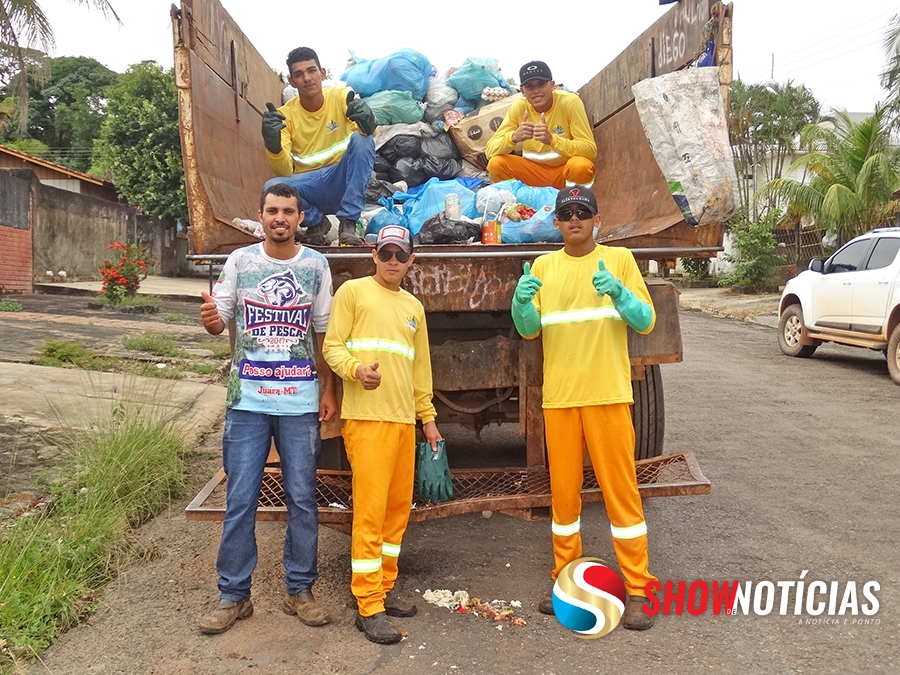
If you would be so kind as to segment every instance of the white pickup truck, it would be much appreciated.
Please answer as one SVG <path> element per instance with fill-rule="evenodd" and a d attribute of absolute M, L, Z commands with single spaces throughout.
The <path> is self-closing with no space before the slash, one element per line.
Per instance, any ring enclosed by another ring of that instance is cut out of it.
<path fill-rule="evenodd" d="M 894 383 L 900 385 L 900 254 L 900 227 L 876 229 L 853 239 L 827 259 L 816 258 L 810 262 L 809 269 L 788 282 L 782 294 L 779 310 L 779 344 L 784 354 L 797 357 L 810 357 L 822 342 L 832 342 L 882 351 L 886 354 L 889 374 Z"/>

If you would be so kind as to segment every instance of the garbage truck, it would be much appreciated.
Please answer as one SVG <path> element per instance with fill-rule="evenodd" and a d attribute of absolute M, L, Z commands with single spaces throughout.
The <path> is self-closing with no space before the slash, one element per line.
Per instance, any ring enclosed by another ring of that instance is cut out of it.
<path fill-rule="evenodd" d="M 516 424 L 525 446 L 521 458 L 491 460 L 491 447 L 485 447 L 477 466 L 452 466 L 454 498 L 445 504 L 414 504 L 411 522 L 467 512 L 495 510 L 526 518 L 547 518 L 550 496 L 541 401 L 542 359 L 540 340 L 520 340 L 510 318 L 511 298 L 524 264 L 559 244 L 422 245 L 403 285 L 425 306 L 430 340 L 435 405 L 440 424 L 459 423 L 477 435 L 487 424 Z M 680 0 L 578 91 L 586 109 L 598 148 L 594 188 L 602 220 L 599 243 L 629 247 L 639 262 L 653 260 L 664 271 L 679 257 L 711 257 L 722 250 L 723 222 L 689 225 L 657 163 L 636 110 L 632 84 L 686 68 L 703 55 L 713 59 L 726 108 L 731 75 L 731 5 L 711 0 Z M 262 148 L 260 119 L 268 101 L 280 101 L 284 84 L 217 0 L 184 0 L 171 10 L 182 147 L 190 220 L 188 233 L 192 259 L 213 269 L 232 250 L 260 240 L 235 222 L 235 218 L 253 218 L 263 183 L 273 175 Z M 655 329 L 645 337 L 630 331 L 629 341 L 634 397 L 635 455 L 640 491 L 645 497 L 708 493 L 710 486 L 691 451 L 663 453 L 665 413 L 660 364 L 682 361 L 677 289 L 665 279 L 647 279 L 658 317 Z M 349 469 L 340 444 L 339 420 L 322 427 L 323 450 L 319 465 L 317 490 L 320 522 L 346 531 L 353 519 Z M 345 280 L 372 274 L 371 248 L 359 247 L 324 247 L 336 287 Z M 186 509 L 188 519 L 222 519 L 226 477 L 220 470 Z M 276 460 L 267 468 L 257 518 L 276 520 L 287 518 Z M 583 498 L 586 503 L 603 499 L 590 466 L 586 461 Z"/>

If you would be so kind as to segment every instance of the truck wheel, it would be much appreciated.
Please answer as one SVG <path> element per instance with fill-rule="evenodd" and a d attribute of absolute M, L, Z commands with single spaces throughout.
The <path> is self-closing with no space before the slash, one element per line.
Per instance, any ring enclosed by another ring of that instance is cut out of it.
<path fill-rule="evenodd" d="M 664 430 L 665 426 L 663 389 L 660 366 L 655 364 L 645 367 L 645 379 L 632 381 L 634 404 L 632 408 L 632 415 L 635 434 L 635 460 L 646 459 L 660 456 L 663 452 Z"/>
<path fill-rule="evenodd" d="M 779 345 L 783 354 L 794 357 L 810 357 L 816 350 L 818 345 L 804 345 L 801 341 L 801 337 L 803 322 L 803 314 L 800 304 L 791 304 L 782 313 L 779 320 L 779 330 L 778 337 Z"/>
<path fill-rule="evenodd" d="M 886 354 L 887 358 L 888 370 L 891 378 L 895 384 L 900 385 L 900 323 L 892 331 Z"/>

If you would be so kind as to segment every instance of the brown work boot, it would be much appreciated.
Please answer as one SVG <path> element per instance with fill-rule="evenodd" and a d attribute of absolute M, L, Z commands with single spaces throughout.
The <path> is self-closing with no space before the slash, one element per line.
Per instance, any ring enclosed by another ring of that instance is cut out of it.
<path fill-rule="evenodd" d="M 358 246 L 362 245 L 362 240 L 357 233 L 357 222 L 346 218 L 339 218 L 339 246 Z"/>
<path fill-rule="evenodd" d="M 389 620 L 384 612 L 380 612 L 368 617 L 364 617 L 358 613 L 355 622 L 357 629 L 364 632 L 367 639 L 378 644 L 394 644 L 401 641 L 403 636 L 400 630 Z"/>
<path fill-rule="evenodd" d="M 290 615 L 295 615 L 306 625 L 315 627 L 324 625 L 331 622 L 331 618 L 327 611 L 318 601 L 316 601 L 311 590 L 304 590 L 295 595 L 286 594 L 283 601 L 282 607 L 284 612 Z"/>
<path fill-rule="evenodd" d="M 295 241 L 309 246 L 320 247 L 327 245 L 326 236 L 331 227 L 331 223 L 327 216 L 323 215 L 321 220 L 315 225 L 306 228 L 300 227 L 295 234 Z"/>
<path fill-rule="evenodd" d="M 384 603 L 385 612 L 388 616 L 395 617 L 406 618 L 414 616 L 417 612 L 416 605 L 402 599 L 396 591 L 393 590 L 385 596 Z"/>
<path fill-rule="evenodd" d="M 553 606 L 552 597 L 552 588 L 541 599 L 538 604 L 538 612 L 549 615 L 555 615 L 555 611 Z"/>
<path fill-rule="evenodd" d="M 629 595 L 627 601 L 622 619 L 622 623 L 623 627 L 629 630 L 646 630 L 652 627 L 656 619 L 656 615 L 647 614 L 644 610 L 646 598 L 639 596 Z"/>
<path fill-rule="evenodd" d="M 253 606 L 250 599 L 236 602 L 222 599 L 215 610 L 201 618 L 199 625 L 200 631 L 205 634 L 220 634 L 230 629 L 238 619 L 244 619 L 250 617 L 253 613 Z"/>

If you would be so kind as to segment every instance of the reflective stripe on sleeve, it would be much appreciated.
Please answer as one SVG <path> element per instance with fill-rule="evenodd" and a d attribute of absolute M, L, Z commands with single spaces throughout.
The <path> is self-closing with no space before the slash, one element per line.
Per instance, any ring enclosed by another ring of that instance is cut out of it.
<path fill-rule="evenodd" d="M 618 527 L 611 525 L 611 529 L 612 537 L 618 539 L 634 539 L 647 534 L 647 529 L 646 522 L 642 522 L 636 525 L 628 527 Z"/>
<path fill-rule="evenodd" d="M 359 574 L 364 574 L 378 571 L 381 567 L 381 558 L 377 558 L 375 559 L 351 559 L 351 567 L 352 573 Z"/>
<path fill-rule="evenodd" d="M 346 346 L 349 351 L 358 350 L 381 351 L 398 354 L 410 360 L 414 360 L 415 356 L 415 349 L 405 344 L 389 340 L 373 339 L 364 339 L 351 340 L 346 342 Z"/>
<path fill-rule="evenodd" d="M 400 545 L 391 544 L 383 541 L 382 550 L 382 556 L 395 557 L 393 558 L 399 557 L 401 549 Z"/>
<path fill-rule="evenodd" d="M 619 312 L 613 307 L 608 306 L 606 307 L 579 309 L 554 312 L 541 316 L 541 325 L 543 326 L 566 323 L 571 323 L 605 319 L 622 320 Z"/>
<path fill-rule="evenodd" d="M 556 536 L 570 536 L 580 532 L 580 516 L 575 522 L 567 525 L 561 525 L 552 520 L 551 528 L 552 534 Z"/>

